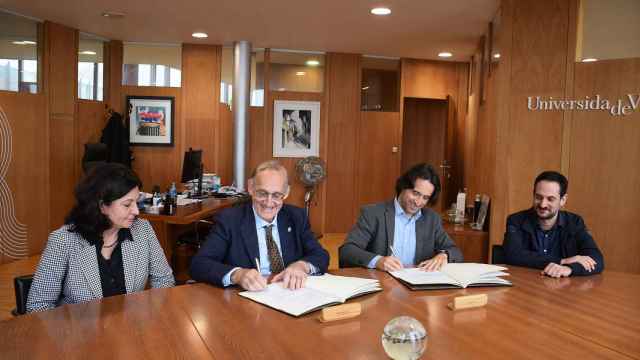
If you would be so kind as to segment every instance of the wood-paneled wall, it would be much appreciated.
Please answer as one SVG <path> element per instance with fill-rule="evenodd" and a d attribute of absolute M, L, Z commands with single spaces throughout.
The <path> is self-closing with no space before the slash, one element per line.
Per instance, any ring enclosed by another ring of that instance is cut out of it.
<path fill-rule="evenodd" d="M 355 206 L 356 202 L 356 181 L 355 176 L 357 169 L 357 145 L 360 139 L 358 128 L 360 112 L 360 55 L 329 53 L 326 58 L 327 62 L 326 71 L 326 91 L 328 107 L 328 140 L 326 157 L 327 167 L 325 224 L 324 231 L 329 233 L 346 232 L 353 226 L 353 222 L 356 216 Z"/>
<path fill-rule="evenodd" d="M 543 170 L 561 170 L 570 180 L 567 209 L 582 215 L 604 254 L 607 269 L 640 273 L 640 262 L 635 255 L 640 249 L 633 227 L 640 202 L 640 194 L 636 189 L 640 174 L 632 164 L 638 163 L 640 130 L 637 111 L 625 117 L 613 117 L 605 111 L 530 111 L 527 107 L 528 96 L 569 100 L 598 95 L 615 102 L 619 99 L 627 101 L 626 94 L 640 94 L 639 59 L 603 61 L 591 64 L 575 63 L 575 28 L 578 4 L 576 0 L 532 1 L 503 0 L 501 4 L 501 26 L 494 35 L 501 53 L 500 61 L 492 66 L 492 72 L 486 85 L 487 101 L 479 106 L 478 91 L 471 96 L 470 122 L 474 124 L 476 134 L 473 173 L 479 175 L 472 180 L 473 187 L 492 196 L 491 226 L 490 231 L 491 243 L 502 243 L 506 219 L 509 214 L 531 206 L 534 177 Z M 543 33 L 534 29 L 549 29 Z M 478 68 L 473 77 L 480 76 Z"/>
<path fill-rule="evenodd" d="M 446 133 L 446 152 L 445 157 L 452 166 L 451 170 L 452 176 L 447 183 L 452 192 L 444 193 L 442 201 L 451 202 L 458 189 L 468 186 L 465 180 L 465 147 L 468 143 L 464 141 L 466 128 L 468 93 L 468 75 L 469 67 L 467 63 L 409 59 L 401 59 L 401 100 L 400 107 L 401 117 L 405 119 L 404 99 L 411 98 L 449 100 L 449 118 Z M 412 159 L 407 161 L 415 161 L 419 158 L 403 153 L 403 158 Z M 441 164 L 432 164 L 438 171 L 442 178 Z M 409 164 L 403 164 L 403 169 Z"/>
<path fill-rule="evenodd" d="M 49 186 L 51 190 L 50 203 L 50 229 L 52 230 L 62 225 L 64 221 L 64 217 L 72 207 L 74 202 L 73 191 L 79 172 L 79 163 L 77 163 L 76 147 L 77 129 L 76 107 L 77 91 L 76 81 L 77 75 L 78 31 L 65 26 L 45 21 L 45 28 L 44 55 L 47 60 L 44 69 L 44 75 L 45 91 L 48 96 L 50 149 L 50 182 Z"/>
<path fill-rule="evenodd" d="M 234 138 L 234 121 L 231 109 L 224 104 L 219 104 L 218 128 L 215 146 L 215 160 L 213 169 L 221 178 L 222 184 L 231 184 L 233 181 L 233 160 Z"/>
<path fill-rule="evenodd" d="M 161 190 L 165 190 L 175 181 L 179 181 L 178 177 L 181 173 L 181 166 L 183 155 L 184 126 L 182 113 L 181 88 L 161 87 L 122 86 L 122 95 L 124 100 L 128 96 L 134 95 L 141 96 L 155 96 L 174 97 L 174 132 L 174 146 L 170 147 L 148 146 L 132 146 L 131 148 L 133 155 L 132 168 L 139 176 L 143 184 L 143 189 L 149 193 L 154 185 L 160 186 Z"/>
<path fill-rule="evenodd" d="M 101 101 L 77 100 L 77 140 L 75 141 L 76 153 L 76 157 L 75 162 L 80 165 L 76 181 L 80 179 L 83 173 L 82 164 L 82 158 L 84 154 L 84 145 L 87 143 L 99 143 L 102 135 L 102 131 L 107 122 L 105 104 Z"/>
<path fill-rule="evenodd" d="M 402 146 L 402 122 L 398 112 L 362 111 L 360 115 L 358 127 L 359 137 L 357 153 L 356 192 L 356 203 L 355 214 L 359 214 L 359 208 L 364 205 L 391 200 L 395 195 L 395 184 L 397 176 L 401 170 L 401 152 L 399 151 Z M 398 149 L 397 153 L 393 151 L 394 147 Z M 356 220 L 352 219 L 352 225 Z"/>
<path fill-rule="evenodd" d="M 220 72 L 221 48 L 217 46 L 207 45 L 183 44 L 182 51 L 182 101 L 183 109 L 181 122 L 182 126 L 182 142 L 186 148 L 203 149 L 203 164 L 206 171 L 218 172 L 215 167 L 218 144 L 220 140 L 219 86 L 215 86 L 219 82 Z"/>
<path fill-rule="evenodd" d="M 605 266 L 609 270 L 640 273 L 640 237 L 636 231 L 638 214 L 640 214 L 640 157 L 640 107 L 628 115 L 615 117 L 606 111 L 577 111 L 572 113 L 570 136 L 568 148 L 570 161 L 568 165 L 569 189 L 568 208 L 582 215 L 590 230 L 604 254 Z M 628 106 L 628 94 L 634 94 L 636 101 L 640 96 L 640 58 L 630 59 L 600 61 L 596 63 L 575 63 L 575 77 L 574 90 L 576 99 L 593 98 L 596 94 L 616 105 L 619 99 Z"/>
<path fill-rule="evenodd" d="M 487 88 L 487 107 L 481 114 L 480 122 L 492 117 L 497 120 L 482 127 L 483 140 L 495 143 L 495 159 L 488 159 L 487 169 L 495 165 L 491 190 L 480 190 L 492 194 L 491 230 L 491 243 L 502 243 L 507 216 L 512 213 L 530 207 L 532 199 L 532 183 L 536 175 L 545 170 L 561 170 L 563 118 L 563 112 L 532 112 L 527 109 L 527 96 L 538 96 L 563 98 L 567 91 L 567 67 L 569 2 L 565 0 L 550 1 L 546 2 L 504 0 L 502 4 L 502 27 L 499 31 L 501 52 L 500 65 L 493 70 Z M 489 149 L 484 155 L 493 155 L 493 149 Z M 534 32 L 541 27 L 550 31 Z M 476 146 L 483 146 L 479 140 Z"/>
<path fill-rule="evenodd" d="M 122 41 L 112 40 L 105 45 L 105 52 L 104 56 L 105 62 L 104 70 L 104 75 L 105 91 L 104 89 L 105 103 L 111 108 L 121 113 L 124 111 L 123 98 L 121 93 L 122 87 L 123 52 L 123 45 Z"/>
<path fill-rule="evenodd" d="M 38 95 L 0 91 L 0 131 L 2 135 L 0 151 L 0 204 L 3 208 L 0 212 L 0 264 L 13 261 L 40 252 L 46 242 L 49 229 L 49 134 L 48 99 L 43 93 Z"/>

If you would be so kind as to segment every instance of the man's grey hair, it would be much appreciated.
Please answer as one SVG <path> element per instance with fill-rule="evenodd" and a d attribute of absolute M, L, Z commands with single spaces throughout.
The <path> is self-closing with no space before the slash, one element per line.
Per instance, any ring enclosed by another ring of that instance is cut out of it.
<path fill-rule="evenodd" d="M 288 174 L 287 170 L 279 161 L 275 160 L 269 160 L 259 164 L 253 171 L 251 175 L 250 180 L 254 181 L 254 180 L 258 173 L 268 170 L 277 171 L 283 172 L 285 176 L 285 185 L 288 190 L 289 185 L 288 178 Z"/>

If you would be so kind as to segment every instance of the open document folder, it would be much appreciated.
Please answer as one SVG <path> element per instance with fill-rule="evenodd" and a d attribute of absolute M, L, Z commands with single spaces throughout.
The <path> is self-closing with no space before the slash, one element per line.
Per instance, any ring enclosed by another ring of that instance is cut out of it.
<path fill-rule="evenodd" d="M 239 295 L 296 317 L 305 314 L 315 311 L 327 306 L 343 303 L 348 299 L 370 293 L 382 290 L 378 280 L 353 277 L 338 276 L 329 274 L 318 276 L 308 276 L 304 288 L 296 290 L 283 289 L 282 282 L 269 284 L 264 291 L 248 291 L 240 292 Z"/>
<path fill-rule="evenodd" d="M 440 271 L 427 272 L 418 268 L 409 268 L 391 272 L 389 273 L 412 290 L 442 289 L 493 286 L 512 286 L 511 282 L 500 277 L 510 275 L 504 271 L 508 268 L 494 265 L 474 263 L 450 263 L 443 266 Z"/>

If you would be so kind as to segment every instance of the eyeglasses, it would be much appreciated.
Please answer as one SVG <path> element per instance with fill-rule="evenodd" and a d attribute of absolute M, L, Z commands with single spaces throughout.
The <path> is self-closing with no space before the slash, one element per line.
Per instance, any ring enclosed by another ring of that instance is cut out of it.
<path fill-rule="evenodd" d="M 270 196 L 272 200 L 277 201 L 283 201 L 286 196 L 287 195 L 280 192 L 278 192 L 270 193 L 266 191 L 262 190 L 256 190 L 255 193 L 254 197 L 258 200 L 262 201 L 267 200 Z"/>

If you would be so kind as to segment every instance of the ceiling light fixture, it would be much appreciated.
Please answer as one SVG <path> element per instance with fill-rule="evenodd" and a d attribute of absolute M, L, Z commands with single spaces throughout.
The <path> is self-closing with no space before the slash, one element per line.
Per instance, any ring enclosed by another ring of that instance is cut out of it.
<path fill-rule="evenodd" d="M 371 87 L 367 86 L 365 86 L 361 88 L 364 92 L 365 91 L 369 89 Z"/>
<path fill-rule="evenodd" d="M 383 16 L 391 14 L 391 10 L 389 8 L 383 7 L 377 7 L 370 10 L 371 14 L 377 15 L 379 16 Z"/>
<path fill-rule="evenodd" d="M 452 57 L 452 53 L 448 52 L 441 52 L 437 55 L 442 58 L 447 58 Z"/>
<path fill-rule="evenodd" d="M 302 76 L 306 75 L 306 72 L 302 71 L 299 71 L 297 72 L 296 73 L 297 76 Z"/>
<path fill-rule="evenodd" d="M 38 44 L 34 41 L 25 40 L 23 41 L 12 41 L 12 44 L 17 45 L 34 45 Z"/>
<path fill-rule="evenodd" d="M 125 14 L 121 12 L 110 11 L 106 11 L 101 14 L 103 16 L 101 17 L 112 18 L 121 18 L 125 16 Z"/>
<path fill-rule="evenodd" d="M 79 54 L 84 55 L 96 55 L 96 52 L 87 50 L 83 51 L 80 51 Z"/>
<path fill-rule="evenodd" d="M 599 60 L 595 58 L 594 58 L 586 58 L 581 61 L 583 62 L 595 62 Z"/>
<path fill-rule="evenodd" d="M 209 36 L 206 33 L 202 32 L 194 32 L 193 34 L 192 32 L 192 37 L 197 38 L 206 38 Z"/>
<path fill-rule="evenodd" d="M 320 62 L 317 60 L 307 60 L 306 63 L 307 66 L 316 66 L 320 65 Z"/>
<path fill-rule="evenodd" d="M 494 58 L 499 59 L 501 56 L 501 54 L 499 53 L 497 53 L 493 55 Z"/>

